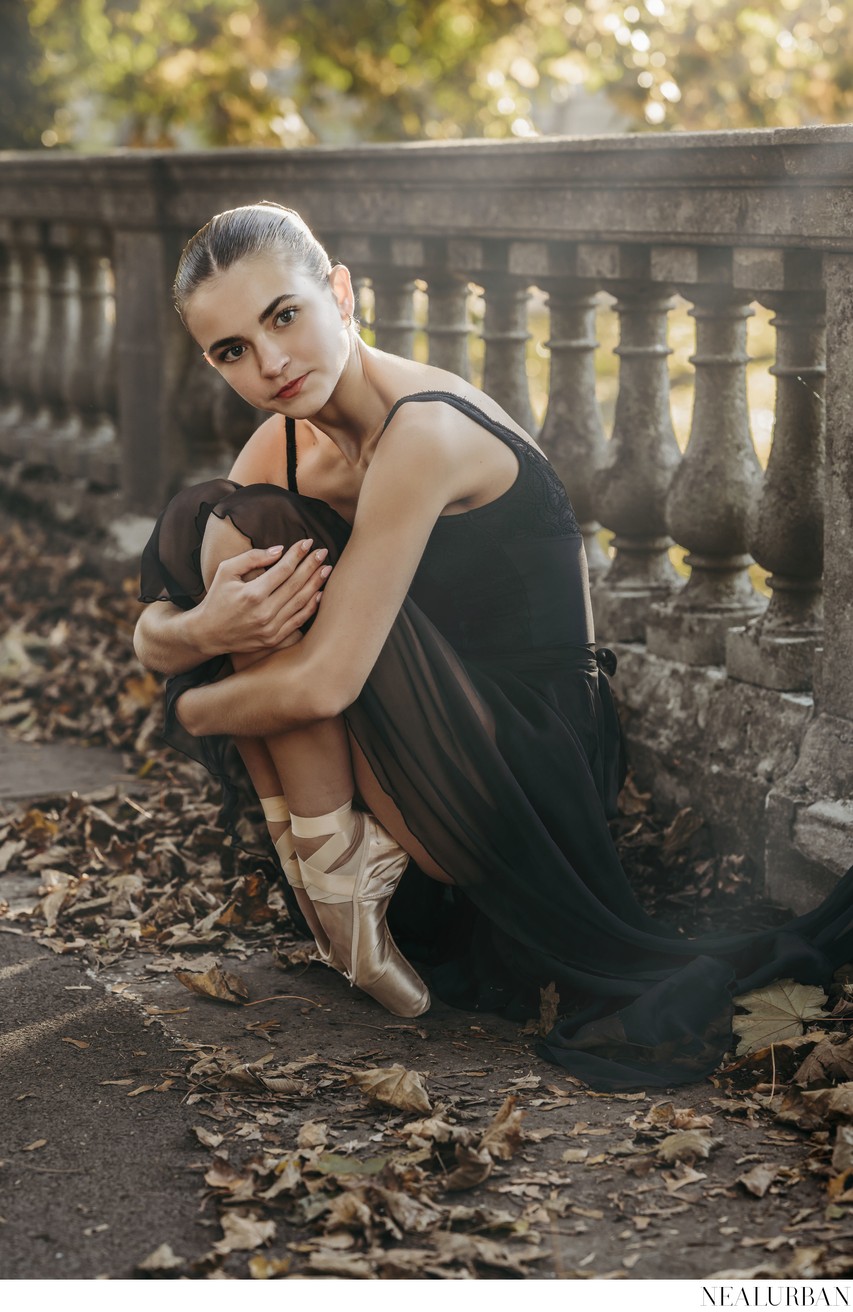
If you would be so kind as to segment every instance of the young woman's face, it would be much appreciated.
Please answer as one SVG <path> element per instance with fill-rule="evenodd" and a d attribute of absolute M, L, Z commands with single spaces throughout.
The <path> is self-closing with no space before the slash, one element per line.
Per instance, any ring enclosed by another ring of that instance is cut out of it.
<path fill-rule="evenodd" d="M 260 409 L 303 418 L 315 413 L 325 404 L 338 381 L 349 356 L 348 316 L 353 310 L 352 289 L 347 269 L 336 265 L 326 286 L 293 264 L 284 253 L 271 252 L 244 258 L 199 286 L 183 310 L 190 333 L 202 347 L 206 359 L 247 402 Z"/>

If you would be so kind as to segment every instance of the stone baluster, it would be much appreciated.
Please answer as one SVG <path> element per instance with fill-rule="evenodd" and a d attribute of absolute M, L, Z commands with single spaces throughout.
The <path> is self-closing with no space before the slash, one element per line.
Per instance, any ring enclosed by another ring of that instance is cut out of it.
<path fill-rule="evenodd" d="M 199 347 L 181 327 L 181 338 L 175 342 L 175 351 L 183 366 L 175 397 L 176 417 L 181 430 L 184 459 L 179 477 L 182 483 L 194 483 L 225 474 L 233 458 L 227 451 L 227 433 L 232 419 L 227 394 L 233 391 L 205 360 Z M 235 393 L 236 409 L 250 410 Z"/>
<path fill-rule="evenodd" d="M 777 377 L 773 439 L 754 527 L 748 547 L 759 564 L 772 572 L 767 581 L 773 593 L 767 611 L 747 625 L 729 631 L 726 643 L 726 665 L 729 676 L 766 687 L 791 691 L 812 689 L 815 650 L 822 642 L 822 593 L 823 547 L 825 331 L 824 298 L 819 292 L 794 291 L 763 294 L 761 300 L 775 310 L 776 362 L 770 372 Z"/>
<path fill-rule="evenodd" d="M 49 308 L 43 373 L 43 397 L 46 404 L 36 431 L 31 434 L 30 443 L 42 452 L 54 467 L 67 477 L 77 477 L 81 475 L 79 442 L 82 426 L 79 412 L 74 404 L 75 371 L 82 345 L 81 318 L 80 272 L 76 254 L 71 247 L 72 235 L 66 225 L 50 226 L 47 254 Z"/>
<path fill-rule="evenodd" d="M 668 554 L 673 540 L 668 536 L 664 504 L 674 471 L 681 458 L 672 427 L 669 402 L 667 316 L 674 303 L 669 287 L 633 281 L 610 286 L 617 296 L 615 308 L 620 317 L 619 384 L 612 436 L 606 450 L 605 462 L 593 475 L 593 507 L 601 523 L 615 531 L 611 546 L 616 550 L 608 571 L 592 590 L 597 635 L 606 640 L 643 641 L 651 602 L 667 598 L 680 584 Z"/>
<path fill-rule="evenodd" d="M 853 380 L 849 363 L 853 355 L 853 255 L 828 253 L 823 258 L 827 305 L 826 455 L 824 487 L 824 643 L 816 689 L 816 709 L 823 715 L 853 721 L 853 600 L 850 593 L 853 570 Z M 853 752 L 846 755 L 851 767 L 847 782 L 853 783 Z M 849 743 L 853 749 L 853 728 Z"/>
<path fill-rule="evenodd" d="M 88 480 L 102 487 L 115 487 L 119 477 L 119 452 L 116 421 L 115 348 L 115 308 L 111 265 L 109 260 L 106 233 L 88 227 L 81 235 L 77 256 L 79 270 L 81 319 L 75 376 L 72 389 L 73 403 L 82 420 L 83 430 L 81 461 Z"/>
<path fill-rule="evenodd" d="M 124 505 L 132 513 L 147 514 L 158 513 L 186 471 L 190 458 L 178 413 L 190 342 L 170 302 L 170 288 L 181 245 L 179 232 L 157 227 L 116 228 L 113 241 L 116 305 L 116 347 L 119 429 L 121 437 L 121 487 Z"/>
<path fill-rule="evenodd" d="M 527 329 L 527 307 L 529 296 L 527 286 L 511 276 L 501 273 L 488 272 L 482 275 L 485 297 L 485 316 L 482 336 L 485 346 L 483 390 L 496 401 L 530 434 L 535 434 L 537 427 L 531 406 L 526 368 L 526 345 L 530 335 Z"/>
<path fill-rule="evenodd" d="M 21 320 L 22 332 L 19 341 L 12 346 L 16 373 L 21 381 L 23 404 L 19 435 L 26 443 L 25 450 L 31 454 L 30 434 L 43 432 L 49 427 L 50 413 L 46 403 L 45 377 L 48 366 L 47 349 L 50 325 L 50 271 L 44 244 L 42 226 L 34 223 L 21 224 L 19 231 L 23 262 L 23 303 Z"/>
<path fill-rule="evenodd" d="M 469 341 L 470 328 L 467 315 L 468 284 L 465 278 L 446 274 L 428 276 L 429 305 L 428 315 L 429 364 L 447 370 L 467 380 L 470 376 Z"/>
<path fill-rule="evenodd" d="M 686 585 L 669 605 L 654 605 L 647 629 L 648 652 L 695 664 L 724 664 L 727 628 L 753 618 L 766 604 L 753 586 L 747 571 L 753 560 L 747 552 L 750 518 L 763 477 L 750 434 L 746 389 L 746 319 L 752 314 L 749 293 L 713 285 L 694 287 L 689 293 L 694 303 L 691 313 L 696 320 L 695 387 L 691 432 L 685 455 L 674 475 L 666 502 L 667 527 L 672 537 L 689 551 L 685 561 L 692 569 Z"/>
<path fill-rule="evenodd" d="M 2 229 L 2 246 L 0 250 L 0 430 L 3 434 L 3 449 L 10 454 L 17 449 L 18 426 L 22 413 L 22 400 L 19 373 L 16 366 L 23 337 L 23 287 L 24 275 L 21 252 L 13 224 L 5 222 Z"/>
<path fill-rule="evenodd" d="M 378 349 L 409 359 L 413 357 L 416 325 L 413 313 L 414 280 L 409 270 L 385 267 L 372 275 L 374 298 L 374 318 L 375 344 Z"/>
<path fill-rule="evenodd" d="M 566 486 L 584 537 L 590 580 L 597 580 L 611 564 L 597 537 L 601 527 L 594 512 L 593 479 L 595 469 L 603 463 L 607 449 L 596 392 L 595 351 L 598 344 L 595 335 L 596 298 L 594 284 L 584 280 L 566 278 L 541 281 L 547 293 L 550 316 L 550 338 L 547 343 L 551 356 L 549 391 L 547 410 L 538 440 Z"/>

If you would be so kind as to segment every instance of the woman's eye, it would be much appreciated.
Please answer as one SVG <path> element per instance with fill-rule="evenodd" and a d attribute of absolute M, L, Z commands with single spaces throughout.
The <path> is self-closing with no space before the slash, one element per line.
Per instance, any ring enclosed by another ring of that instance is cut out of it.
<path fill-rule="evenodd" d="M 293 321 L 298 311 L 296 307 L 291 306 L 282 308 L 275 316 L 274 323 L 278 326 L 285 326 Z"/>
<path fill-rule="evenodd" d="M 225 364 L 233 362 L 239 359 L 245 351 L 245 347 L 241 345 L 235 345 L 224 351 L 219 357 L 220 362 Z"/>

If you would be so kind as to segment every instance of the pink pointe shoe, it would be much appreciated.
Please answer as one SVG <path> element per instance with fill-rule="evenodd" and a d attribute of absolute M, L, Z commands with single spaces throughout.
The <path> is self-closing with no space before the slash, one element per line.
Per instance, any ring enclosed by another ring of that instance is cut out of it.
<path fill-rule="evenodd" d="M 298 856 L 303 886 L 337 961 L 336 967 L 355 986 L 361 988 L 394 1015 L 411 1018 L 423 1014 L 431 1004 L 427 986 L 395 945 L 386 923 L 387 907 L 408 863 L 408 855 L 371 814 L 354 810 L 349 802 L 336 811 L 319 817 L 292 816 L 293 836 L 298 854 L 301 840 L 326 839 L 309 857 Z"/>

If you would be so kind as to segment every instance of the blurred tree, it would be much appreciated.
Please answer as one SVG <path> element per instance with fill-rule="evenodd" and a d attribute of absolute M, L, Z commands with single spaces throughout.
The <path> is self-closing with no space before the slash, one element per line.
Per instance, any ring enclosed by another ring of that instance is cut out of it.
<path fill-rule="evenodd" d="M 845 121 L 853 109 L 853 46 L 846 0 L 636 0 L 359 0 L 115 0 L 25 0 L 33 33 L 43 50 L 39 79 L 60 105 L 42 140 L 78 146 L 300 145 L 315 142 L 527 136 L 570 128 L 572 106 L 598 92 L 618 107 L 629 129 L 724 129 Z"/>
<path fill-rule="evenodd" d="M 50 122 L 54 107 L 38 81 L 42 52 L 29 27 L 26 8 L 22 0 L 0 0 L 0 31 L 3 35 L 0 51 L 0 149 L 26 149 L 40 146 L 42 131 Z"/>

